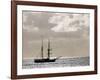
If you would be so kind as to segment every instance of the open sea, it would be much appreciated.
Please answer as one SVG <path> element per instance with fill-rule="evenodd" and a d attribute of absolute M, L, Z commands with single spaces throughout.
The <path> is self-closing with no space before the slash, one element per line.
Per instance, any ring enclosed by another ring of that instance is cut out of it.
<path fill-rule="evenodd" d="M 54 62 L 38 63 L 34 63 L 34 59 L 24 59 L 22 62 L 22 68 L 25 69 L 38 68 L 44 68 L 57 67 L 67 67 L 80 66 L 88 66 L 90 64 L 89 61 L 89 57 L 79 57 L 75 58 L 64 58 L 58 59 Z"/>

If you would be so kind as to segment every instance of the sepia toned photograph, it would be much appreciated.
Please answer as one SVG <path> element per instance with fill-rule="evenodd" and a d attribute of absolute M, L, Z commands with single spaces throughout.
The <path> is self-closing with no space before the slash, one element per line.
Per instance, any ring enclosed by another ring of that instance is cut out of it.
<path fill-rule="evenodd" d="M 11 10 L 11 38 L 11 78 L 14 79 L 38 78 L 49 77 L 67 76 L 78 75 L 82 75 L 97 74 L 97 6 L 95 5 L 82 5 L 74 4 L 54 3 L 39 2 L 25 1 L 12 1 Z"/>
<path fill-rule="evenodd" d="M 23 62 L 22 63 L 23 69 L 38 68 L 58 67 L 65 67 L 81 66 L 85 66 L 89 65 L 89 38 L 90 14 L 86 13 L 71 13 L 65 12 L 67 13 L 49 12 L 45 12 L 27 11 L 22 11 L 22 20 L 23 18 L 22 25 L 22 46 Z"/>

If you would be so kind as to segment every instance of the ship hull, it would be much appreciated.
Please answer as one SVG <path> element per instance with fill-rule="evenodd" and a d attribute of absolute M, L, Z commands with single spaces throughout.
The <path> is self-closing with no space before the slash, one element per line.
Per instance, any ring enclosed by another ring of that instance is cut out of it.
<path fill-rule="evenodd" d="M 57 60 L 55 59 L 35 59 L 34 62 L 36 63 L 40 63 L 51 62 L 55 62 Z"/>

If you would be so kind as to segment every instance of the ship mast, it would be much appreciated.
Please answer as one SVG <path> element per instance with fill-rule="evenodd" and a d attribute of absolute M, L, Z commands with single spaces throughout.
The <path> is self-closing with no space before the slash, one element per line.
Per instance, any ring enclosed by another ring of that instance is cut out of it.
<path fill-rule="evenodd" d="M 48 59 L 50 59 L 50 53 L 51 55 L 50 50 L 51 52 L 50 44 L 50 40 L 48 38 L 48 50 L 47 48 L 48 52 Z"/>
<path fill-rule="evenodd" d="M 43 39 L 42 37 L 42 41 L 41 50 L 41 56 L 43 60 L 43 49 L 44 51 L 43 46 Z"/>

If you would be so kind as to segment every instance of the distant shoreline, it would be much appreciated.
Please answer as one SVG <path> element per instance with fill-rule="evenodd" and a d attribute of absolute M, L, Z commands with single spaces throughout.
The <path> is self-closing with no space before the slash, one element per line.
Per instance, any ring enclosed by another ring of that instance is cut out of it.
<path fill-rule="evenodd" d="M 62 57 L 61 55 L 60 59 L 69 58 L 79 58 L 90 57 L 88 56 L 78 56 L 74 57 L 76 56 L 72 57 Z M 30 59 L 34 59 L 39 58 L 41 57 L 31 57 L 29 58 L 25 58 L 22 60 Z M 51 55 L 51 58 L 56 58 L 56 57 L 52 57 Z M 60 56 L 56 56 L 58 57 Z M 44 58 L 46 58 L 45 56 Z"/>

